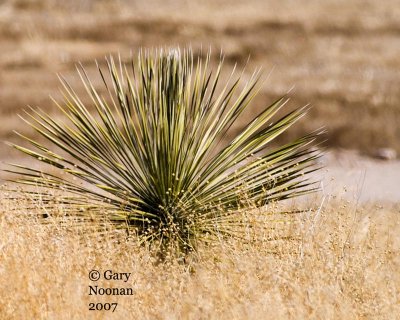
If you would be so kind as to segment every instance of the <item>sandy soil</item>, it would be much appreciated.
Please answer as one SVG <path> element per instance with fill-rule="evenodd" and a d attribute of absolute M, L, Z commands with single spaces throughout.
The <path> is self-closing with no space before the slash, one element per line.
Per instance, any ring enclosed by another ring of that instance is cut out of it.
<path fill-rule="evenodd" d="M 391 203 L 400 203 L 400 161 L 385 161 L 364 157 L 353 151 L 329 151 L 320 161 L 326 167 L 314 175 L 317 180 L 322 178 L 321 183 L 322 194 L 328 198 L 343 198 L 347 200 L 354 200 L 360 203 L 373 202 L 379 202 L 380 204 Z"/>

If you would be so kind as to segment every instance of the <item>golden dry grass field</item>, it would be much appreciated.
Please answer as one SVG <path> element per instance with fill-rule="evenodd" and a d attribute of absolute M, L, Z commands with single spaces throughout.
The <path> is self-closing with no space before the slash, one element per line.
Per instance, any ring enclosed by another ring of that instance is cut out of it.
<path fill-rule="evenodd" d="M 0 0 L 0 139 L 20 143 L 13 130 L 30 135 L 35 134 L 17 116 L 28 105 L 39 106 L 57 118 L 58 114 L 48 95 L 60 100 L 58 72 L 65 76 L 85 102 L 89 102 L 75 70 L 75 63 L 82 62 L 99 90 L 103 90 L 94 63 L 95 58 L 102 65 L 107 54 L 120 55 L 125 62 L 141 48 L 176 47 L 211 48 L 213 63 L 217 62 L 222 48 L 228 71 L 236 62 L 240 68 L 247 64 L 243 78 L 249 77 L 253 69 L 261 66 L 268 78 L 254 102 L 254 113 L 291 89 L 291 108 L 310 103 L 313 107 L 306 118 L 289 130 L 283 139 L 289 139 L 323 126 L 328 129 L 326 146 L 332 149 L 353 149 L 357 156 L 347 151 L 334 152 L 322 159 L 329 169 L 317 172 L 313 178 L 323 179 L 322 192 L 314 197 L 241 213 L 248 218 L 247 242 L 222 238 L 211 246 L 203 246 L 184 262 L 173 259 L 158 263 L 152 251 L 137 244 L 137 239 L 95 220 L 88 224 L 77 224 L 54 212 L 44 222 L 39 217 L 46 213 L 43 208 L 23 209 L 31 205 L 29 198 L 17 201 L 10 200 L 0 184 L 0 320 L 7 319 L 400 319 L 400 206 L 399 181 L 400 163 L 396 161 L 384 163 L 357 155 L 373 155 L 378 148 L 391 148 L 400 153 L 400 3 L 396 0 L 331 0 L 321 1 L 267 0 L 207 0 L 199 2 L 184 0 L 94 0 L 72 1 L 48 0 Z M 90 295 L 90 286 L 132 288 L 132 295 Z M 0 161 L 30 162 L 2 143 L 0 150 Z M 115 311 L 89 311 L 90 303 L 119 303 Z M 288 217 L 275 214 L 282 207 L 305 207 L 304 213 Z M 105 270 L 131 274 L 128 281 L 103 279 Z M 99 270 L 102 277 L 97 283 L 88 279 L 89 270 Z M 252 115 L 245 115 L 233 130 L 238 130 Z M 102 234 L 92 231 L 99 226 L 104 229 Z M 0 172 L 0 183 L 7 176 Z"/>
<path fill-rule="evenodd" d="M 400 275 L 399 206 L 386 209 L 376 206 L 362 208 L 345 202 L 332 202 L 320 209 L 316 206 L 287 224 L 272 217 L 259 224 L 249 219 L 248 244 L 222 239 L 212 247 L 201 248 L 196 256 L 185 265 L 174 262 L 157 264 L 147 249 L 138 247 L 134 239 L 127 240 L 124 235 L 110 229 L 102 236 L 94 234 L 85 226 L 78 228 L 66 220 L 62 227 L 57 219 L 51 220 L 45 226 L 33 217 L 27 218 L 26 211 L 8 212 L 20 204 L 2 201 L 0 212 L 0 311 L 1 319 L 396 319 L 400 313 Z M 133 273 L 127 282 L 102 279 L 95 283 L 87 278 L 91 269 L 99 270 L 102 274 L 107 270 Z M 125 296 L 89 295 L 89 286 L 132 288 L 132 295 Z M 118 303 L 116 311 L 89 311 L 89 304 L 99 302 Z M 269 207 L 264 213 L 272 214 L 276 208 Z M 291 239 L 280 240 L 283 236 Z"/>

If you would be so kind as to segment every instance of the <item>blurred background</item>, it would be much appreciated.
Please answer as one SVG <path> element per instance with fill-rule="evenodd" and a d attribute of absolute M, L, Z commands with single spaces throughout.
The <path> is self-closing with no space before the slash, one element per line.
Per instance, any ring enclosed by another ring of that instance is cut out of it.
<path fill-rule="evenodd" d="M 251 56 L 245 72 L 249 74 L 260 65 L 269 77 L 254 104 L 254 111 L 293 88 L 291 106 L 295 107 L 310 103 L 313 107 L 308 117 L 289 132 L 293 136 L 324 126 L 328 129 L 327 146 L 334 148 L 351 149 L 365 155 L 374 155 L 379 148 L 388 148 L 400 152 L 400 3 L 396 0 L 377 1 L 373 0 L 266 0 L 208 0 L 199 1 L 179 0 L 85 0 L 81 1 L 41 0 L 0 0 L 0 140 L 15 140 L 12 130 L 28 133 L 32 133 L 17 116 L 28 105 L 42 107 L 51 113 L 57 110 L 49 96 L 60 98 L 57 72 L 62 74 L 76 87 L 80 87 L 74 64 L 81 61 L 89 71 L 95 69 L 94 60 L 104 61 L 106 54 L 120 54 L 126 60 L 140 48 L 179 46 L 183 48 L 190 45 L 194 50 L 212 48 L 214 62 L 218 60 L 221 48 L 225 54 L 227 70 L 236 62 L 243 67 Z M 2 145 L 0 149 L 0 159 L 13 156 L 12 149 Z"/>

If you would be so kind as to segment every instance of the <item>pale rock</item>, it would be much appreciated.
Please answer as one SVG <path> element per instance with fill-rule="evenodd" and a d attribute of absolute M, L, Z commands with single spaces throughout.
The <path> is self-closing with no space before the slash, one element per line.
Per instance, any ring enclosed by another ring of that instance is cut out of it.
<path fill-rule="evenodd" d="M 375 153 L 375 157 L 379 159 L 386 160 L 394 160 L 397 158 L 397 154 L 395 150 L 391 148 L 379 148 Z"/>

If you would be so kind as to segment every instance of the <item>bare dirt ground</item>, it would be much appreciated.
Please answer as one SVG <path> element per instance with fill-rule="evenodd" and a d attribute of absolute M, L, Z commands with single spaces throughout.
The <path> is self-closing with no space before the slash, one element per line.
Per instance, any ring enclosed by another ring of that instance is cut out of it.
<path fill-rule="evenodd" d="M 324 156 L 320 162 L 326 167 L 315 174 L 315 178 L 321 179 L 321 193 L 327 200 L 332 199 L 343 199 L 362 204 L 376 202 L 381 204 L 400 203 L 400 161 L 392 161 L 386 162 L 381 160 L 377 160 L 361 156 L 357 152 L 351 151 L 331 151 Z"/>

